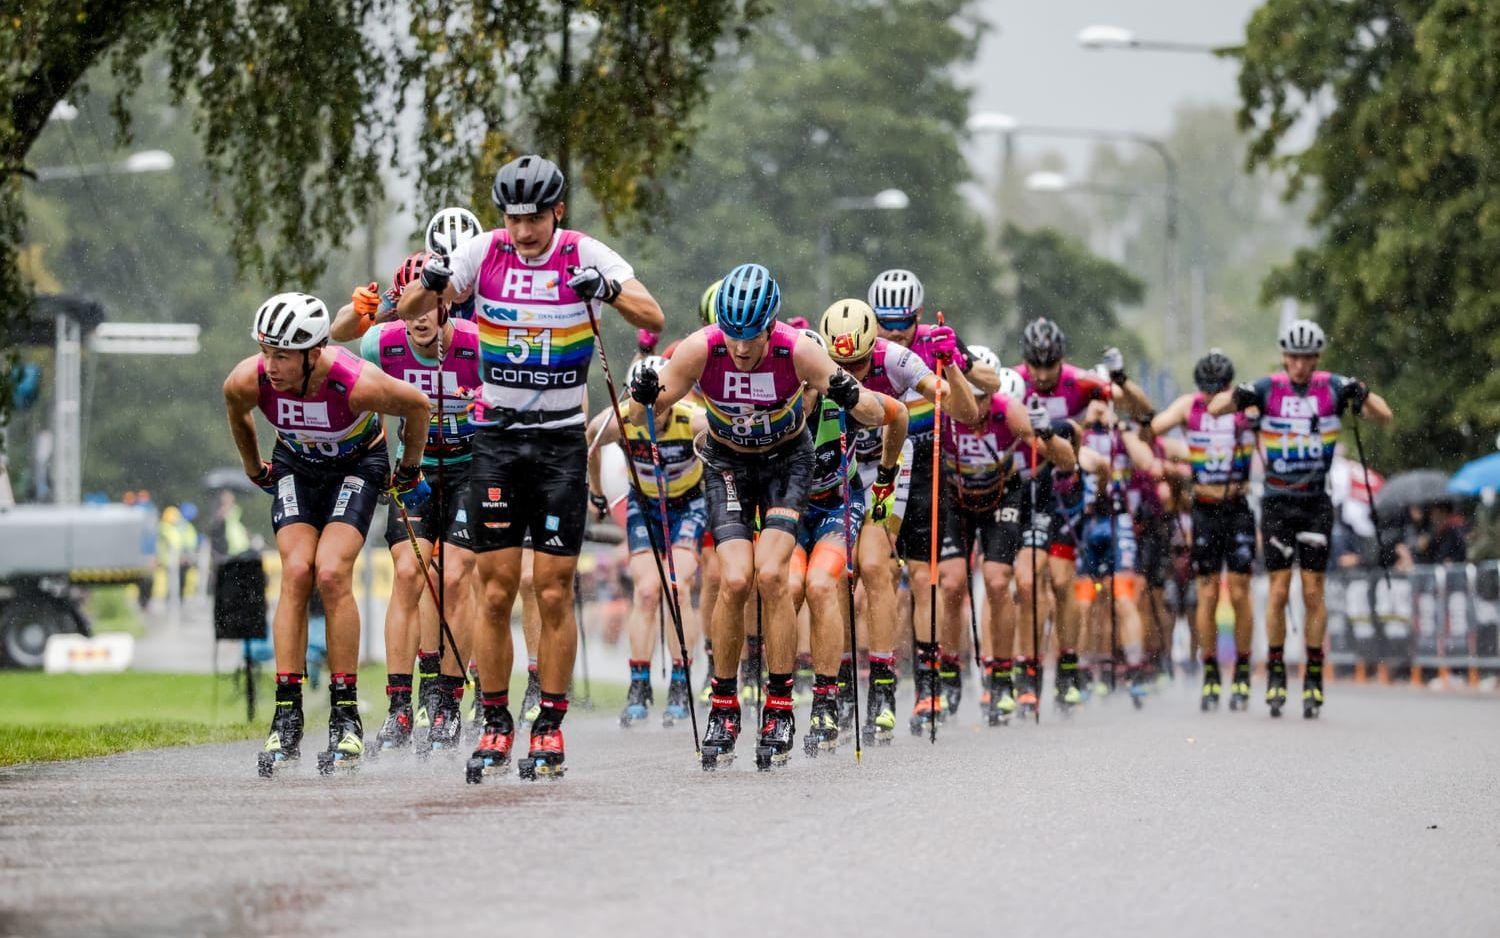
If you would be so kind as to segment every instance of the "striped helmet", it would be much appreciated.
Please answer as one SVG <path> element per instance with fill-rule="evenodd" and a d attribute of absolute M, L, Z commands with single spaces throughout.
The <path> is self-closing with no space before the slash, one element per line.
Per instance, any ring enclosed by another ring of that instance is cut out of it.
<path fill-rule="evenodd" d="M 466 208 L 450 207 L 441 210 L 434 215 L 427 226 L 425 243 L 427 251 L 449 257 L 464 244 L 481 233 L 482 229 L 477 217 Z"/>
<path fill-rule="evenodd" d="M 872 283 L 868 292 L 868 301 L 881 325 L 893 329 L 905 329 L 914 324 L 921 311 L 924 299 L 924 289 L 920 280 L 911 271 L 903 269 L 890 269 L 879 274 Z"/>
<path fill-rule="evenodd" d="M 723 280 L 719 279 L 712 283 L 703 293 L 700 298 L 699 311 L 700 319 L 704 325 L 712 325 L 715 321 L 715 301 Z"/>
<path fill-rule="evenodd" d="M 423 269 L 431 254 L 425 251 L 417 251 L 405 258 L 392 275 L 392 285 L 397 294 L 402 293 L 408 284 L 419 279 Z"/>
<path fill-rule="evenodd" d="M 511 161 L 500 168 L 496 175 L 492 190 L 492 201 L 507 215 L 529 215 L 553 206 L 564 199 L 566 192 L 566 181 L 560 169 L 551 161 L 534 154 L 528 154 Z"/>
<path fill-rule="evenodd" d="M 717 324 L 726 335 L 737 340 L 753 339 L 771 328 L 777 317 L 781 302 L 780 287 L 765 267 L 754 263 L 738 265 L 724 279 L 716 295 L 714 304 Z"/>
<path fill-rule="evenodd" d="M 1317 355 L 1323 351 L 1325 344 L 1325 336 L 1321 327 L 1310 319 L 1298 319 L 1290 323 L 1282 333 L 1279 339 L 1279 345 L 1282 351 L 1294 355 Z"/>
<path fill-rule="evenodd" d="M 304 350 L 316 347 L 328 340 L 331 320 L 326 305 L 316 297 L 300 292 L 288 292 L 275 295 L 264 302 L 256 312 L 252 337 L 257 343 L 279 349 Z"/>

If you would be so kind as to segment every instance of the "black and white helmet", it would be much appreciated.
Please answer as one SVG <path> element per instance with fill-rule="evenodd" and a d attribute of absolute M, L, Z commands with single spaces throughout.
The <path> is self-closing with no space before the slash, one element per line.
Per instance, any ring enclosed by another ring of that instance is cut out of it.
<path fill-rule="evenodd" d="M 1326 341 L 1324 332 L 1319 325 L 1308 319 L 1293 320 L 1282 332 L 1279 341 L 1280 349 L 1286 353 L 1296 355 L 1316 355 L 1322 353 Z"/>
<path fill-rule="evenodd" d="M 537 155 L 527 154 L 507 163 L 497 172 L 492 190 L 492 197 L 496 205 L 507 215 L 527 215 L 541 211 L 563 200 L 566 188 L 565 176 L 553 162 Z"/>
<path fill-rule="evenodd" d="M 868 302 L 876 314 L 877 320 L 906 319 L 914 317 L 920 312 L 924 299 L 924 288 L 918 277 L 907 269 L 891 269 L 883 272 L 875 278 L 868 290 Z"/>
<path fill-rule="evenodd" d="M 1050 366 L 1062 360 L 1066 354 L 1066 338 L 1062 330 L 1050 319 L 1042 317 L 1027 324 L 1023 331 L 1021 339 L 1021 349 L 1023 361 L 1032 366 Z"/>
<path fill-rule="evenodd" d="M 427 226 L 425 240 L 428 251 L 448 258 L 468 241 L 482 233 L 482 228 L 476 216 L 468 210 L 460 207 L 449 207 L 441 210 L 434 215 Z"/>
<path fill-rule="evenodd" d="M 1002 368 L 998 355 L 989 347 L 982 345 L 969 345 L 968 349 L 969 357 L 985 364 L 998 372 Z"/>
<path fill-rule="evenodd" d="M 323 344 L 329 337 L 331 318 L 325 304 L 316 297 L 300 292 L 288 292 L 275 295 L 264 302 L 256 312 L 252 337 L 259 344 L 285 350 L 307 350 Z"/>

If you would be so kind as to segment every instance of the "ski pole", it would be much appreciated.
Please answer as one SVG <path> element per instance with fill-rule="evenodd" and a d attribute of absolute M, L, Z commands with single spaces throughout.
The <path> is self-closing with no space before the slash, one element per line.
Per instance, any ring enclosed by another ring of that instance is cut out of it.
<path fill-rule="evenodd" d="M 1378 513 L 1375 503 L 1375 496 L 1370 481 L 1370 475 L 1360 432 L 1358 414 L 1354 414 L 1351 422 L 1358 456 L 1361 466 L 1367 494 L 1370 500 L 1370 507 L 1378 553 L 1378 561 L 1382 569 L 1387 588 L 1391 588 L 1390 572 L 1386 560 L 1386 556 Z"/>
<path fill-rule="evenodd" d="M 670 578 L 670 603 L 685 669 L 687 668 L 689 651 L 686 645 L 684 632 L 681 622 L 681 609 L 674 550 L 670 531 L 666 474 L 659 448 L 655 409 L 654 405 L 646 409 L 647 427 L 661 527 L 662 542 Z M 694 703 L 689 693 L 689 705 L 695 739 L 697 735 L 697 728 Z M 664 624 L 661 617 L 661 604 L 658 604 L 659 621 L 662 625 L 662 642 L 665 654 Z M 687 679 L 691 687 L 690 672 Z"/>
<path fill-rule="evenodd" d="M 580 644 L 578 662 L 581 666 L 584 689 L 584 696 L 579 706 L 592 710 L 594 706 L 591 693 L 591 683 L 589 673 L 586 631 L 583 622 L 583 603 L 580 591 L 581 579 L 579 572 L 575 568 L 574 575 L 574 600 L 575 622 L 577 628 Z"/>
<path fill-rule="evenodd" d="M 661 650 L 660 661 L 662 679 L 667 680 L 667 666 L 668 650 L 666 646 L 665 619 L 665 602 L 658 602 L 659 643 Z"/>
<path fill-rule="evenodd" d="M 403 524 L 429 593 L 438 606 L 440 634 L 446 634 L 448 642 L 453 648 L 455 657 L 461 660 L 466 660 L 450 630 L 440 602 L 438 589 L 434 584 L 427 563 L 422 554 L 414 529 L 407 511 L 393 488 L 387 493 L 397 508 L 398 514 Z"/>
<path fill-rule="evenodd" d="M 435 527 L 434 562 L 438 575 L 436 601 L 438 606 L 440 621 L 445 621 L 445 533 L 447 517 L 446 508 L 445 465 L 446 424 L 443 363 L 445 351 L 443 340 L 443 332 L 447 317 L 439 310 L 436 340 L 436 361 L 434 366 L 439 444 L 437 452 L 437 489 L 434 500 L 434 508 L 437 514 L 437 523 Z M 438 638 L 439 672 L 444 652 L 444 634 L 447 628 L 440 628 Z M 466 667 L 455 644 L 453 653 L 461 670 Z"/>
<path fill-rule="evenodd" d="M 939 663 L 940 659 L 937 628 L 938 608 L 937 592 L 939 579 L 938 569 L 939 507 L 940 498 L 941 466 L 942 376 L 942 363 L 940 362 L 939 375 L 935 388 L 932 458 L 932 471 L 929 540 L 929 594 L 930 630 L 929 637 L 934 657 L 932 663 L 930 743 L 935 744 L 938 709 L 940 674 Z M 938 325 L 943 325 L 943 316 L 938 312 Z"/>
<path fill-rule="evenodd" d="M 855 618 L 855 598 L 854 563 L 855 539 L 852 532 L 852 484 L 850 476 L 852 447 L 847 436 L 847 414 L 841 408 L 839 413 L 842 481 L 844 492 L 843 520 L 846 549 L 845 571 L 846 575 L 849 649 L 851 653 L 851 666 L 850 679 L 853 690 L 854 737 L 856 762 L 862 762 L 861 722 L 859 711 L 858 660 Z"/>
<path fill-rule="evenodd" d="M 1115 451 L 1116 441 L 1116 423 L 1112 397 L 1108 409 L 1109 431 L 1108 461 L 1105 491 L 1106 507 L 1109 519 L 1110 541 L 1107 570 L 1109 578 L 1109 606 L 1111 635 L 1110 650 L 1109 684 L 1111 693 L 1116 690 L 1119 653 L 1116 596 L 1116 581 L 1118 577 L 1118 555 L 1119 551 L 1117 523 Z"/>
<path fill-rule="evenodd" d="M 1038 679 L 1035 693 L 1038 699 L 1034 711 L 1034 722 L 1039 724 L 1040 705 L 1043 651 L 1039 620 L 1038 595 L 1041 585 L 1038 580 L 1038 563 L 1039 545 L 1033 544 L 1030 549 L 1032 581 L 1031 614 L 1031 626 L 1033 642 L 1033 665 L 1037 668 Z M 1033 534 L 1039 533 L 1037 522 L 1037 503 L 1038 445 L 1034 432 L 1031 439 L 1031 470 L 1029 484 L 1028 526 Z"/>
<path fill-rule="evenodd" d="M 590 300 L 585 303 L 591 328 L 598 351 L 606 387 L 621 440 L 628 440 L 622 409 L 609 365 L 606 350 L 595 307 L 596 301 Z M 662 562 L 661 553 L 656 542 L 656 534 L 648 524 L 647 529 L 660 582 L 664 596 L 671 595 L 668 578 Z M 679 611 L 674 603 L 671 608 L 673 623 L 680 645 L 685 648 L 686 642 Z M 633 460 L 627 457 L 625 461 L 633 487 L 638 491 L 643 491 L 639 474 Z M 693 726 L 695 751 L 699 751 L 698 730 L 693 702 L 690 694 L 689 707 Z"/>

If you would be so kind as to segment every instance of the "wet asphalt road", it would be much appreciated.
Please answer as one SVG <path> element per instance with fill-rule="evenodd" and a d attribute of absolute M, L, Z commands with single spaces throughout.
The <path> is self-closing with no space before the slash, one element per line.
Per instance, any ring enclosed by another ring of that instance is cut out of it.
<path fill-rule="evenodd" d="M 730 770 L 705 775 L 694 760 L 687 729 L 618 728 L 610 718 L 574 713 L 568 720 L 569 774 L 561 783 L 522 783 L 514 776 L 465 787 L 460 760 L 417 764 L 404 753 L 335 779 L 318 779 L 310 759 L 269 783 L 254 777 L 254 744 L 208 746 L 0 771 L 0 935 L 353 935 L 398 933 L 653 935 L 869 934 L 1500 935 L 1500 701 L 1336 686 L 1322 720 L 1270 719 L 1262 705 L 1245 714 L 1198 714 L 1188 688 L 1170 688 L 1137 714 L 1124 699 L 1095 703 L 1067 722 L 1045 711 L 1041 725 L 980 728 L 970 699 L 935 747 L 904 734 L 856 766 L 850 748 L 812 762 L 799 754 L 777 775 L 756 774 L 748 745 Z"/>

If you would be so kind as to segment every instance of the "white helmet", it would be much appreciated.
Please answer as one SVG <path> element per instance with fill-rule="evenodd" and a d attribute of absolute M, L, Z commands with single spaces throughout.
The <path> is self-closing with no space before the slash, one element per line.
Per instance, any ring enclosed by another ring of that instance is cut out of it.
<path fill-rule="evenodd" d="M 1001 364 L 999 358 L 988 346 L 978 345 L 969 345 L 968 350 L 970 357 L 979 361 L 987 365 L 998 372 L 1001 368 Z"/>
<path fill-rule="evenodd" d="M 810 328 L 804 328 L 799 330 L 801 334 L 812 340 L 826 353 L 829 351 L 826 340 L 818 330 Z"/>
<path fill-rule="evenodd" d="M 329 337 L 331 319 L 325 304 L 316 297 L 300 292 L 288 292 L 275 295 L 264 302 L 256 312 L 252 336 L 257 343 L 280 349 L 295 350 L 306 350 L 323 344 Z"/>
<path fill-rule="evenodd" d="M 917 314 L 922 308 L 924 297 L 923 285 L 916 275 L 906 269 L 890 269 L 879 274 L 872 283 L 868 292 L 868 303 L 875 311 L 877 319 L 898 318 L 909 318 Z"/>
<path fill-rule="evenodd" d="M 1026 383 L 1024 378 L 1014 369 L 1002 367 L 997 369 L 999 378 L 999 393 L 1020 402 L 1024 402 L 1026 395 Z M 971 346 L 970 350 L 975 352 L 975 347 Z"/>
<path fill-rule="evenodd" d="M 450 207 L 441 210 L 434 215 L 427 227 L 425 240 L 427 251 L 449 257 L 468 241 L 482 233 L 482 228 L 476 216 L 466 208 Z"/>
<path fill-rule="evenodd" d="M 659 374 L 666 367 L 668 360 L 662 356 L 654 355 L 648 355 L 640 358 L 630 365 L 626 372 L 625 383 L 627 388 L 633 385 L 638 374 L 645 368 L 649 368 Z"/>
<path fill-rule="evenodd" d="M 1321 353 L 1325 345 L 1325 334 L 1319 325 L 1309 319 L 1298 319 L 1290 323 L 1283 331 L 1279 340 L 1280 349 L 1284 352 L 1295 355 L 1315 355 Z"/>

